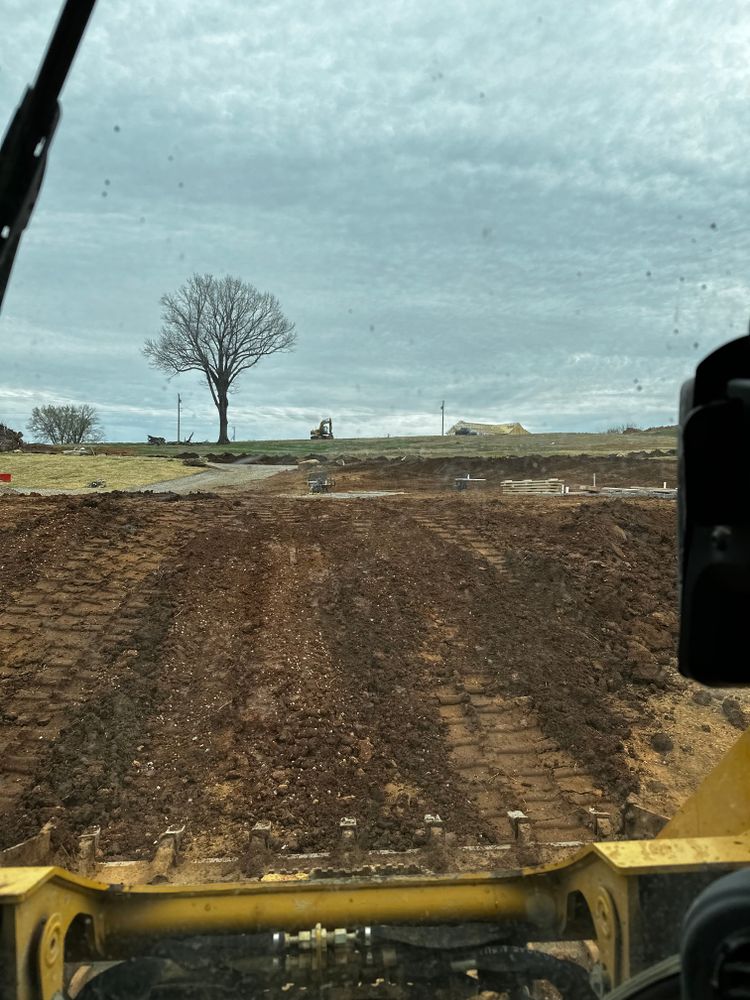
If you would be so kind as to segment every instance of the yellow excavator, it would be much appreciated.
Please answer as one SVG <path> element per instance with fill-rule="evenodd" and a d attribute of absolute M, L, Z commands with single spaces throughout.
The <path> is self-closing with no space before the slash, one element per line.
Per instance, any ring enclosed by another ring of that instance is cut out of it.
<path fill-rule="evenodd" d="M 264 877 L 232 881 L 220 858 L 194 868 L 180 859 L 182 829 L 167 829 L 149 860 L 102 863 L 97 860 L 98 830 L 88 831 L 65 869 L 52 865 L 49 828 L 2 853 L 0 872 L 0 997 L 4 1000 L 191 1000 L 195 998 L 326 998 L 336 1000 L 476 997 L 659 998 L 750 997 L 750 735 L 746 732 L 694 794 L 655 837 L 633 840 L 611 839 L 603 817 L 598 840 L 584 846 L 529 844 L 522 815 L 513 815 L 514 842 L 487 849 L 446 850 L 447 836 L 439 816 L 425 816 L 426 843 L 402 854 L 359 850 L 355 818 L 342 817 L 339 843 L 326 855 L 273 858 L 270 825 L 258 823 L 250 847 L 263 861 Z M 750 336 L 726 344 L 704 360 L 683 390 L 680 421 L 679 555 L 681 588 L 680 671 L 696 680 L 713 686 L 747 684 L 746 621 L 750 597 L 750 525 L 746 499 L 750 478 Z M 94 1 L 68 0 L 35 86 L 26 93 L 0 150 L 0 302 L 20 237 L 36 198 L 58 112 L 57 97 Z"/>
<path fill-rule="evenodd" d="M 334 436 L 332 428 L 332 418 L 322 419 L 319 426 L 310 430 L 310 435 L 311 440 L 332 440 Z"/>

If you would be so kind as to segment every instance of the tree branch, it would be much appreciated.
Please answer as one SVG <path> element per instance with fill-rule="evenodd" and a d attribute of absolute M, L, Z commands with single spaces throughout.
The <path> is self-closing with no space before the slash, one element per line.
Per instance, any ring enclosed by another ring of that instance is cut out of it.
<path fill-rule="evenodd" d="M 264 357 L 291 349 L 297 340 L 295 326 L 284 315 L 276 297 L 234 277 L 217 278 L 208 274 L 194 274 L 177 292 L 162 296 L 162 325 L 158 338 L 146 340 L 143 351 L 151 366 L 172 375 L 194 370 L 203 372 L 215 405 L 219 408 L 220 399 L 233 387 L 239 375 L 253 367 Z"/>

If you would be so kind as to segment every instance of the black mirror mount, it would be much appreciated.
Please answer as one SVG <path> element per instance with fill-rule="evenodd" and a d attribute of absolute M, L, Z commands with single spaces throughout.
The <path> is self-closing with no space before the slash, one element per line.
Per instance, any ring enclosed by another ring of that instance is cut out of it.
<path fill-rule="evenodd" d="M 700 362 L 694 378 L 685 383 L 681 392 L 679 434 L 679 553 L 680 609 L 679 667 L 681 674 L 710 686 L 737 686 L 750 683 L 750 657 L 748 647 L 750 632 L 750 335 L 725 344 Z"/>

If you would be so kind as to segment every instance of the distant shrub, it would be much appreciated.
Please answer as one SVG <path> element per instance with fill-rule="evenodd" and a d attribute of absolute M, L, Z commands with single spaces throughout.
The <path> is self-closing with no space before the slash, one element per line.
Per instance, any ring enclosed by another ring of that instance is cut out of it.
<path fill-rule="evenodd" d="M 103 432 L 98 414 L 94 407 L 87 404 L 81 405 L 48 405 L 33 408 L 28 427 L 37 440 L 59 444 L 71 444 L 76 445 L 86 442 L 100 442 L 103 438 Z"/>

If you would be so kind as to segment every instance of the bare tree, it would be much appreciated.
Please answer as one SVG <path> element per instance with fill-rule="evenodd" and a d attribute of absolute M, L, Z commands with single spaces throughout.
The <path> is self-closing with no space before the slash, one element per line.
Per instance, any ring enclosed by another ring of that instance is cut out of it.
<path fill-rule="evenodd" d="M 76 444 L 101 441 L 104 436 L 99 417 L 94 407 L 87 404 L 79 405 L 67 405 L 48 405 L 34 408 L 28 424 L 29 429 L 37 440 L 58 444 Z"/>
<path fill-rule="evenodd" d="M 229 443 L 227 417 L 228 397 L 241 373 L 253 367 L 265 356 L 291 349 L 296 339 L 295 326 L 284 316 L 276 297 L 236 278 L 194 274 L 175 294 L 165 294 L 162 298 L 162 328 L 158 339 L 145 341 L 144 353 L 152 366 L 171 374 L 195 370 L 203 372 L 219 415 L 219 444 Z"/>

